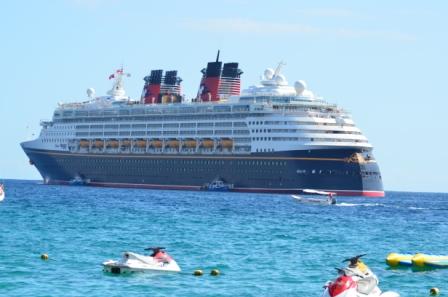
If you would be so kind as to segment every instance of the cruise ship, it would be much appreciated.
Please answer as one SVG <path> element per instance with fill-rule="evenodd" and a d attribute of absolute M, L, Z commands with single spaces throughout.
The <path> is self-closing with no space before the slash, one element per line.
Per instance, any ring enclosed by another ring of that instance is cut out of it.
<path fill-rule="evenodd" d="M 114 84 L 106 96 L 97 96 L 92 88 L 87 90 L 88 97 L 82 102 L 58 104 L 51 120 L 41 120 L 42 129 L 37 139 L 20 143 L 31 164 L 35 166 L 46 184 L 61 184 L 80 183 L 94 186 L 129 187 L 160 189 L 197 190 L 216 180 L 232 185 L 231 190 L 242 192 L 295 193 L 306 188 L 335 192 L 339 195 L 380 197 L 384 196 L 381 174 L 372 152 L 373 147 L 355 124 L 350 114 L 338 105 L 332 104 L 315 95 L 301 79 L 290 85 L 281 71 L 283 64 L 265 70 L 259 83 L 242 91 L 240 80 L 242 73 L 237 63 L 224 63 L 220 61 L 219 56 L 203 69 L 198 92 L 195 98 L 188 100 L 182 94 L 180 78 L 177 71 L 152 70 L 146 78 L 141 98 L 133 101 L 124 91 L 124 79 L 130 75 L 120 69 L 108 77 Z"/>

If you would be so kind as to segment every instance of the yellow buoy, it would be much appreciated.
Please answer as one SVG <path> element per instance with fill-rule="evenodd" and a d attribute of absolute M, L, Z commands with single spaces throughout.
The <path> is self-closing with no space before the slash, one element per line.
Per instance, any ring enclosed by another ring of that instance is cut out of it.
<path fill-rule="evenodd" d="M 48 260 L 49 258 L 48 254 L 47 254 L 43 253 L 45 254 L 41 254 L 40 258 L 43 260 Z"/>
<path fill-rule="evenodd" d="M 431 296 L 435 296 L 440 294 L 440 290 L 438 288 L 434 287 L 430 289 L 430 294 Z"/>
<path fill-rule="evenodd" d="M 203 271 L 201 270 L 195 270 L 193 273 L 194 276 L 202 276 L 203 275 Z"/>
<path fill-rule="evenodd" d="M 217 269 L 212 269 L 210 273 L 210 275 L 215 276 L 216 276 L 220 275 L 220 271 Z"/>

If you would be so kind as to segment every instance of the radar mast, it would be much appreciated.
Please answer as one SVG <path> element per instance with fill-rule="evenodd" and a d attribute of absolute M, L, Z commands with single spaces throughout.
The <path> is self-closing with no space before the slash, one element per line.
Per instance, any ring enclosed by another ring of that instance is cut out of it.
<path fill-rule="evenodd" d="M 114 79 L 112 88 L 109 92 L 108 90 L 108 95 L 110 95 L 115 99 L 126 99 L 126 94 L 123 85 L 123 77 L 128 77 L 132 76 L 128 73 L 124 73 L 123 68 L 122 66 L 121 68 L 115 71 L 115 73 L 114 73 L 109 76 L 109 80 Z"/>

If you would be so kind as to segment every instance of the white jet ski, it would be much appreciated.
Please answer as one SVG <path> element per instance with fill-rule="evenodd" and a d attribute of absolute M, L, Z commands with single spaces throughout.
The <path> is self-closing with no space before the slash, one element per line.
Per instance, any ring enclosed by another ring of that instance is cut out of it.
<path fill-rule="evenodd" d="M 337 203 L 335 196 L 335 193 L 307 189 L 303 189 L 302 193 L 307 195 L 311 195 L 328 196 L 325 198 L 305 197 L 297 195 L 291 195 L 291 197 L 295 199 L 298 202 L 306 204 L 321 205 L 332 205 Z"/>
<path fill-rule="evenodd" d="M 377 277 L 369 268 L 366 264 L 359 259 L 365 255 L 359 255 L 352 258 L 344 260 L 349 262 L 348 268 L 341 269 L 337 268 L 339 276 L 335 280 L 327 282 L 324 287 L 324 291 L 321 297 L 401 297 L 398 293 L 392 291 L 382 292 L 378 286 L 379 282 Z"/>
<path fill-rule="evenodd" d="M 176 261 L 166 252 L 165 252 L 163 247 L 152 247 L 144 249 L 153 251 L 151 255 L 143 255 L 131 252 L 124 252 L 122 257 L 119 261 L 109 260 L 103 262 L 103 270 L 106 272 L 117 274 L 139 272 L 180 272 L 181 270 Z"/>
<path fill-rule="evenodd" d="M 4 200 L 5 196 L 4 188 L 3 184 L 0 184 L 0 202 Z"/>

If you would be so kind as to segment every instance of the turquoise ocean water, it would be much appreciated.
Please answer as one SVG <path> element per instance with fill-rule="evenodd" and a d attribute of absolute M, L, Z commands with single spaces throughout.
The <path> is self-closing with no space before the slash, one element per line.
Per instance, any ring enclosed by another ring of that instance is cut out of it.
<path fill-rule="evenodd" d="M 388 192 L 386 199 L 358 198 L 340 198 L 341 205 L 329 207 L 309 206 L 296 203 L 288 195 L 277 195 L 119 189 L 43 185 L 38 182 L 6 180 L 7 197 L 0 205 L 0 296 L 301 296 L 305 297 L 320 296 L 323 284 L 335 276 L 334 267 L 341 267 L 343 258 L 366 252 L 365 261 L 378 276 L 382 290 L 394 290 L 407 297 L 428 296 L 429 287 L 440 287 L 443 296 L 448 294 L 448 270 L 440 270 L 413 272 L 409 269 L 389 270 L 384 260 L 389 252 L 448 254 L 448 194 Z M 110 275 L 102 272 L 101 261 L 118 258 L 124 250 L 143 252 L 142 248 L 153 245 L 165 246 L 184 271 L 178 274 L 136 274 L 128 276 Z M 216 267 L 223 273 L 218 277 L 211 277 L 207 272 Z M 203 269 L 206 273 L 200 278 L 191 274 L 196 269 Z M 50 261 L 40 260 L 40 253 L 49 253 Z"/>

